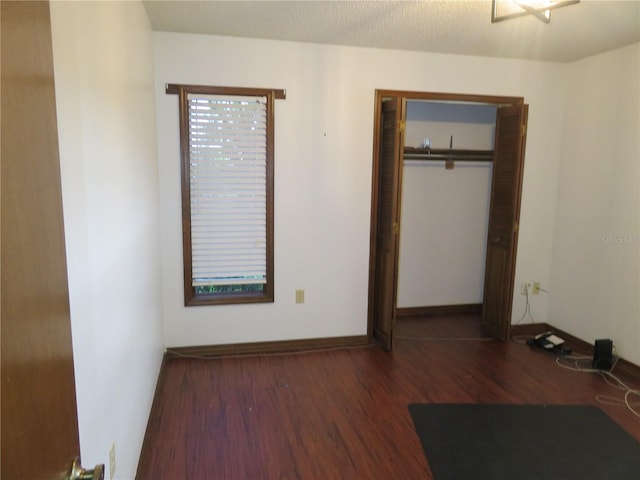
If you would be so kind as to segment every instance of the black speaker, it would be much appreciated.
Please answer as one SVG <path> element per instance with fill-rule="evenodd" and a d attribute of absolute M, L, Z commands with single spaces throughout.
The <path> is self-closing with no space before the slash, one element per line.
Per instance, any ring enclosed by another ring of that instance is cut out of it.
<path fill-rule="evenodd" d="M 613 367 L 613 342 L 608 339 L 601 339 L 595 341 L 592 367 L 596 369 L 609 370 Z"/>

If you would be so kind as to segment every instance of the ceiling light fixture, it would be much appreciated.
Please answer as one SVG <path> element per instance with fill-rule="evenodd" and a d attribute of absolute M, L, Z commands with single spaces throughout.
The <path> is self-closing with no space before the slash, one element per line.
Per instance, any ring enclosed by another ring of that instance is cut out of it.
<path fill-rule="evenodd" d="M 547 0 L 492 0 L 492 9 L 491 22 L 494 23 L 514 18 L 530 15 L 534 16 L 545 23 L 550 23 L 550 10 L 579 3 L 581 0 L 563 0 L 559 1 Z"/>

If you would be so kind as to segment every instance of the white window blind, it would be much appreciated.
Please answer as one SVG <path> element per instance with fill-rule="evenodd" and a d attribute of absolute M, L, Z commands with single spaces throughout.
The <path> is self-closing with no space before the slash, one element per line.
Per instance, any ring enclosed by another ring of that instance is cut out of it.
<path fill-rule="evenodd" d="M 190 189 L 191 214 L 192 286 L 264 284 L 267 280 L 266 240 L 267 164 L 267 98 L 262 96 L 212 95 L 190 93 L 187 97 L 189 108 Z"/>

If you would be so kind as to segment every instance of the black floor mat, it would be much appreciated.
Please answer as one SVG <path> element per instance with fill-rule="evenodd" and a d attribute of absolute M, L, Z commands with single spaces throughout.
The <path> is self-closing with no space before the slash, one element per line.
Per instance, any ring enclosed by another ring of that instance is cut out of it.
<path fill-rule="evenodd" d="M 598 408 L 592 406 L 463 404 L 410 404 L 409 410 L 435 480 L 640 480 L 640 443 L 620 427 Z"/>

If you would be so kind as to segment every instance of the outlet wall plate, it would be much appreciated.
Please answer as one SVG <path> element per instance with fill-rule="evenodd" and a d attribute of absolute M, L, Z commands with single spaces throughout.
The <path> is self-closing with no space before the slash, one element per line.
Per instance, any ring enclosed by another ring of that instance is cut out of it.
<path fill-rule="evenodd" d="M 115 446 L 115 442 L 112 442 L 111 446 L 110 446 L 108 454 L 109 458 L 109 476 L 110 480 L 113 480 L 115 473 L 116 467 Z"/>

